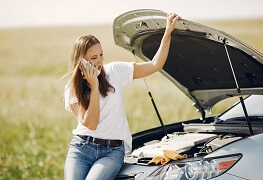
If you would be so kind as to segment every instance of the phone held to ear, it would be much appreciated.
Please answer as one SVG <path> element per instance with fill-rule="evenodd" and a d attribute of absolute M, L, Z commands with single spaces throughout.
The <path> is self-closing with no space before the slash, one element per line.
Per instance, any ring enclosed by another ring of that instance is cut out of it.
<path fill-rule="evenodd" d="M 87 68 L 87 66 L 88 64 L 94 68 L 97 72 L 97 76 L 99 76 L 100 72 L 100 71 L 93 66 L 89 61 L 83 58 L 82 57 L 81 62 L 86 70 Z"/>

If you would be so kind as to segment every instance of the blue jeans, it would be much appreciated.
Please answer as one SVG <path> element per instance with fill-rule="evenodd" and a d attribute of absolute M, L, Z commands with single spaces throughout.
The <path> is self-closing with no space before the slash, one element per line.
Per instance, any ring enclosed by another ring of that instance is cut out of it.
<path fill-rule="evenodd" d="M 66 159 L 64 170 L 64 176 L 65 180 L 82 180 L 89 179 L 108 180 L 115 179 L 122 166 L 124 158 L 124 144 L 118 147 L 110 147 L 102 146 L 89 142 L 89 138 L 85 140 L 78 136 L 74 135 L 71 141 L 68 153 Z"/>

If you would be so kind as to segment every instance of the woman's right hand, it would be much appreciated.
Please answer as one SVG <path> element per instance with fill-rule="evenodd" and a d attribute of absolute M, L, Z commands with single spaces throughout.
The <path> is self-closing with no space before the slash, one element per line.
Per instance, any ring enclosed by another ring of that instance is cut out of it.
<path fill-rule="evenodd" d="M 98 88 L 99 83 L 98 81 L 96 68 L 98 67 L 94 67 L 94 65 L 89 63 L 87 64 L 87 68 L 86 70 L 81 62 L 80 67 L 81 71 L 84 76 L 83 78 L 87 80 L 88 84 L 89 84 L 91 89 Z"/>

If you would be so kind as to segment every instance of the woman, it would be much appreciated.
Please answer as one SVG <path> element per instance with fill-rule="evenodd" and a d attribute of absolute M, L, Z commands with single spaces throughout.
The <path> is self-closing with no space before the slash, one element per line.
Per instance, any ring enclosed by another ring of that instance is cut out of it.
<path fill-rule="evenodd" d="M 77 127 L 73 132 L 74 135 L 71 141 L 65 164 L 65 179 L 114 179 L 120 170 L 123 163 L 124 155 L 131 151 L 132 139 L 129 129 L 124 109 L 122 96 L 125 86 L 131 83 L 133 79 L 141 78 L 149 75 L 157 71 L 161 70 L 167 58 L 170 46 L 171 34 L 179 17 L 175 13 L 170 13 L 167 18 L 166 29 L 159 48 L 152 61 L 140 63 L 124 62 L 112 62 L 103 66 L 103 52 L 100 42 L 93 36 L 83 36 L 78 39 L 73 50 L 70 63 L 71 64 L 69 72 L 70 78 L 69 82 L 65 90 L 65 108 L 69 111 L 73 112 L 79 122 Z M 80 61 L 89 62 L 86 68 Z"/>

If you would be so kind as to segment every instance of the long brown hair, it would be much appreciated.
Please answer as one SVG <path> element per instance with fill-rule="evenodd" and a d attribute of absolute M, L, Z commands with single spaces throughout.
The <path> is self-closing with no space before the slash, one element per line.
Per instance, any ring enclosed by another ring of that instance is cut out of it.
<path fill-rule="evenodd" d="M 70 78 L 69 81 L 69 87 L 70 87 L 72 91 L 71 90 L 72 95 L 75 95 L 82 107 L 86 109 L 88 108 L 90 99 L 90 92 L 91 90 L 89 86 L 87 81 L 83 78 L 81 71 L 79 68 L 79 65 L 81 61 L 81 59 L 87 52 L 90 47 L 98 43 L 100 43 L 98 39 L 95 37 L 91 35 L 84 35 L 86 36 L 81 36 L 76 42 L 73 48 L 73 50 L 71 54 L 71 58 L 69 62 L 69 69 L 68 73 Z M 99 83 L 99 88 L 100 94 L 104 97 L 106 97 L 110 91 L 115 92 L 115 88 L 108 82 L 103 66 L 100 74 L 98 77 Z"/>

